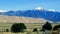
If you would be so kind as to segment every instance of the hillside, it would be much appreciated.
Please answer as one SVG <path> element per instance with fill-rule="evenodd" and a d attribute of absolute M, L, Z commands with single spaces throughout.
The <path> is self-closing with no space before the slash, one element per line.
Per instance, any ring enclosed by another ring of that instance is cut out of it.
<path fill-rule="evenodd" d="M 36 18 L 24 17 L 20 16 L 22 17 L 14 16 L 12 16 L 0 15 L 0 22 L 4 22 L 5 24 L 5 22 L 10 23 L 21 23 L 19 22 L 24 23 L 45 23 L 47 20 L 40 18 Z"/>

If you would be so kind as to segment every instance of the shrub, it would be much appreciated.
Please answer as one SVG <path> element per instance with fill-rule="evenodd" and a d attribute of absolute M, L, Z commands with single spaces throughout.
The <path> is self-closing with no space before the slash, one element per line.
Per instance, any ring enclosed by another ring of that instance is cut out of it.
<path fill-rule="evenodd" d="M 6 29 L 6 32 L 9 32 L 9 29 Z"/>
<path fill-rule="evenodd" d="M 51 30 L 52 28 L 52 27 L 51 23 L 47 22 L 42 26 L 42 30 L 40 31 Z"/>
<path fill-rule="evenodd" d="M 59 34 L 59 29 L 57 28 L 60 28 L 60 25 L 55 25 L 53 28 L 53 32 L 51 33 L 55 34 Z"/>
<path fill-rule="evenodd" d="M 37 32 L 38 31 L 36 27 L 35 29 L 34 27 L 33 32 Z"/>
<path fill-rule="evenodd" d="M 16 33 L 21 32 L 25 29 L 26 29 L 26 26 L 22 23 L 16 23 L 14 24 L 13 24 L 11 28 L 11 32 L 12 32 Z"/>
<path fill-rule="evenodd" d="M 55 25 L 57 26 L 54 26 L 53 30 L 58 30 L 59 27 L 60 29 L 60 25 Z"/>

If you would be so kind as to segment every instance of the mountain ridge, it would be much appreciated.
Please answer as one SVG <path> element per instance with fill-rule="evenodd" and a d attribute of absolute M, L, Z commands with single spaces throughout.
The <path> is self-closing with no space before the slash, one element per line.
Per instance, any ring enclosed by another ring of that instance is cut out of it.
<path fill-rule="evenodd" d="M 11 16 L 21 16 L 28 17 L 37 18 L 41 18 L 45 19 L 49 21 L 55 22 L 59 22 L 60 20 L 60 12 L 55 11 L 57 12 L 55 12 L 46 10 L 25 10 L 27 11 L 22 12 L 24 11 L 13 11 L 3 12 L 5 13 L 1 12 L 0 11 L 0 15 L 4 15 Z"/>

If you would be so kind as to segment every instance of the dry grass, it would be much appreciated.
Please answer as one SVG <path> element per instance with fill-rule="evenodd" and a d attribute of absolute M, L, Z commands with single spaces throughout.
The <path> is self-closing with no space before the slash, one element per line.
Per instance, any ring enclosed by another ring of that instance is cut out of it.
<path fill-rule="evenodd" d="M 0 34 L 42 34 L 42 32 L 37 32 L 39 33 L 35 32 L 22 32 L 18 33 L 6 32 L 1 32 Z"/>

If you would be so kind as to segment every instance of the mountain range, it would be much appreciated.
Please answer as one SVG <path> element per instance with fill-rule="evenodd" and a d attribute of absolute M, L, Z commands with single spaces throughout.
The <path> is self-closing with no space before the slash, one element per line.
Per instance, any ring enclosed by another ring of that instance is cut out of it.
<path fill-rule="evenodd" d="M 27 10 L 23 11 L 12 11 L 4 12 L 0 12 L 0 15 L 4 15 L 11 16 L 19 16 L 20 18 L 20 16 L 33 18 L 42 18 L 49 21 L 56 22 L 60 22 L 60 12 L 55 11 L 43 10 Z"/>

